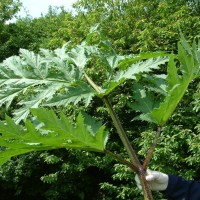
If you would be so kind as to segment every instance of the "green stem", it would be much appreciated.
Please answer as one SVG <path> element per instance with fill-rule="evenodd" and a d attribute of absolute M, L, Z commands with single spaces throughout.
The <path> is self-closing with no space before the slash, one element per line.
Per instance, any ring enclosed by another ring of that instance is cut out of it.
<path fill-rule="evenodd" d="M 120 137 L 129 155 L 133 165 L 138 167 L 138 169 L 141 165 L 133 149 L 121 124 L 121 123 L 110 102 L 106 96 L 105 97 L 104 95 L 103 100 L 107 107 L 112 119 Z M 92 87 L 98 92 L 100 92 L 100 90 L 98 86 L 88 77 L 86 73 L 84 74 L 87 80 Z"/>
<path fill-rule="evenodd" d="M 120 137 L 127 151 L 132 162 L 133 166 L 135 166 L 141 179 L 141 182 L 144 196 L 144 200 L 153 200 L 153 199 L 150 188 L 146 180 L 146 171 L 142 165 L 140 163 L 131 145 L 123 128 L 120 121 L 119 121 L 118 117 L 113 108 L 110 102 L 107 97 L 104 96 L 103 99 L 108 109 L 112 119 L 115 126 L 118 131 Z"/>
<path fill-rule="evenodd" d="M 100 92 L 100 88 L 90 79 L 86 73 L 84 75 L 88 82 L 96 91 L 97 92 L 99 93 Z"/>
<path fill-rule="evenodd" d="M 138 171 L 137 173 L 139 174 L 141 178 L 141 182 L 144 196 L 144 200 L 153 200 L 152 194 L 148 184 L 146 180 L 146 171 L 140 163 L 135 152 L 132 147 L 124 130 L 119 119 L 112 106 L 110 102 L 107 97 L 104 96 L 103 99 L 104 103 L 105 103 L 109 111 L 111 117 L 116 128 L 123 143 L 128 153 L 133 165 Z"/>
<path fill-rule="evenodd" d="M 104 95 L 103 100 L 107 107 L 114 124 L 117 130 L 121 140 L 123 144 L 127 151 L 133 165 L 138 167 L 138 169 L 141 165 L 136 155 L 124 130 L 119 119 L 112 106 L 110 102 L 107 97 L 105 97 Z"/>
<path fill-rule="evenodd" d="M 144 196 L 144 200 L 153 200 L 152 196 L 151 191 L 145 177 L 146 175 L 146 171 L 138 159 L 134 151 L 126 134 L 117 115 L 114 110 L 109 100 L 105 95 L 103 98 L 102 98 L 107 107 L 114 124 L 117 130 L 121 140 L 125 148 L 126 149 L 131 160 L 131 165 L 137 172 L 141 178 L 141 180 Z M 100 88 L 86 75 L 88 74 L 84 74 L 88 82 L 98 93 L 100 92 Z M 125 164 L 125 163 L 129 165 L 124 159 L 117 155 L 107 151 L 108 154 L 111 155 Z"/>

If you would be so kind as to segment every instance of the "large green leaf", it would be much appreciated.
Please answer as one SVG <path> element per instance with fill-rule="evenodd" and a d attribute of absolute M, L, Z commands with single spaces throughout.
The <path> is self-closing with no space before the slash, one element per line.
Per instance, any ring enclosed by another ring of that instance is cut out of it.
<path fill-rule="evenodd" d="M 152 111 L 152 109 L 156 107 L 157 102 L 156 102 L 152 93 L 148 91 L 146 91 L 144 87 L 140 84 L 134 84 L 134 88 L 133 88 L 135 92 L 134 93 L 134 99 L 136 102 L 132 104 L 130 104 L 130 107 L 135 110 L 144 113 L 148 113 Z"/>
<path fill-rule="evenodd" d="M 172 60 L 175 58 L 170 58 L 173 59 L 169 62 L 168 69 L 168 73 L 167 80 L 169 84 L 168 90 L 168 94 L 165 99 L 160 105 L 160 107 L 152 111 L 151 116 L 152 117 L 156 119 L 157 123 L 161 125 L 165 124 L 168 119 L 171 115 L 175 109 L 185 93 L 189 85 L 192 81 L 192 80 L 196 78 L 200 75 L 199 70 L 200 72 L 200 49 L 195 47 L 197 46 L 194 43 L 191 51 L 190 52 L 191 48 L 182 37 L 181 43 L 180 44 L 179 42 L 178 49 L 178 59 L 180 62 L 180 70 L 182 74 L 179 74 L 176 68 L 176 63 Z M 188 46 L 184 46 L 187 44 Z"/>
<path fill-rule="evenodd" d="M 194 42 L 191 48 L 182 35 L 181 41 L 178 45 L 178 56 L 171 55 L 168 65 L 168 71 L 166 79 L 167 85 L 166 91 L 166 95 L 164 99 L 159 106 L 153 107 L 148 113 L 144 113 L 140 115 L 140 119 L 150 121 L 162 126 L 165 124 L 173 112 L 176 108 L 178 104 L 187 90 L 188 87 L 192 80 L 200 76 L 200 47 L 198 42 L 198 47 Z M 180 65 L 178 69 L 176 59 L 178 59 Z M 142 106 L 142 101 L 140 101 L 140 106 Z M 147 105 L 144 101 L 143 106 Z M 150 102 L 155 101 L 154 99 Z"/>
<path fill-rule="evenodd" d="M 68 119 L 62 112 L 59 119 L 52 110 L 38 109 L 32 109 L 31 111 L 33 115 L 37 117 L 37 120 L 40 124 L 40 128 L 33 122 L 26 120 L 25 127 L 18 125 L 10 118 L 6 116 L 6 122 L 0 122 L 0 130 L 1 134 L 0 139 L 0 145 L 2 150 L 0 152 L 0 164 L 2 164 L 11 158 L 11 157 L 33 151 L 48 150 L 50 149 L 65 148 L 79 149 L 91 151 L 103 152 L 108 138 L 108 134 L 105 130 L 105 126 L 103 126 L 100 122 L 96 122 L 94 119 L 87 115 L 79 114 L 76 120 L 75 124 Z"/>
<path fill-rule="evenodd" d="M 53 51 L 42 49 L 40 55 L 27 50 L 21 49 L 19 56 L 13 56 L 7 59 L 2 63 L 0 65 L 0 105 L 5 104 L 7 108 L 11 105 L 14 99 L 17 98 L 20 100 L 18 104 L 21 105 L 20 109 L 14 111 L 15 120 L 18 124 L 21 120 L 25 120 L 29 113 L 30 108 L 36 108 L 40 105 L 52 99 L 53 97 L 56 98 L 64 88 L 72 87 L 71 85 L 80 80 L 83 76 L 82 66 L 77 66 L 73 62 L 73 58 L 70 57 L 70 52 L 68 52 L 65 44 L 61 49 L 57 49 Z M 71 52 L 79 51 L 78 50 L 72 49 Z M 78 98 L 76 101 L 82 100 L 82 98 Z M 91 93 L 90 95 L 88 99 L 91 99 Z M 87 104 L 90 102 L 87 100 Z"/>
<path fill-rule="evenodd" d="M 69 104 L 70 103 L 76 104 L 82 100 L 86 103 L 85 104 L 87 107 L 90 103 L 92 99 L 92 98 L 95 94 L 96 93 L 94 89 L 89 86 L 89 85 L 82 81 L 75 83 L 67 88 L 67 89 L 64 93 L 57 95 L 51 99 L 52 100 L 46 102 L 44 105 L 51 106 L 65 106 Z"/>
<path fill-rule="evenodd" d="M 104 96 L 102 95 L 107 95 L 111 92 L 122 83 L 129 79 L 131 79 L 136 80 L 138 75 L 144 74 L 148 72 L 150 72 L 154 69 L 158 69 L 159 67 L 159 65 L 165 64 L 168 60 L 168 58 L 166 57 L 158 57 L 156 58 L 151 58 L 144 61 L 140 61 L 135 63 L 131 65 L 125 70 L 120 70 L 115 74 L 112 77 L 108 82 L 104 84 L 103 90 L 103 94 L 100 95 Z M 126 59 L 126 62 L 128 62 L 128 59 Z M 131 57 L 130 59 L 132 59 Z"/>
<path fill-rule="evenodd" d="M 127 55 L 122 61 L 121 60 L 118 66 L 121 69 L 126 69 L 131 65 L 137 62 L 149 59 L 155 59 L 159 57 L 165 57 L 165 58 L 171 55 L 164 52 L 143 52 L 145 53 L 141 53 L 137 55 L 132 55 L 131 53 L 128 57 Z"/>

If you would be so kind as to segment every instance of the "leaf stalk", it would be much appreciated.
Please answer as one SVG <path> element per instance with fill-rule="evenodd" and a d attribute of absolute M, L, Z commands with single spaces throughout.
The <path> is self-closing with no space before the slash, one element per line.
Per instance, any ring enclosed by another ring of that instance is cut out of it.
<path fill-rule="evenodd" d="M 89 84 L 96 90 L 96 92 L 100 93 L 100 89 L 92 80 L 85 72 L 84 75 Z"/>
<path fill-rule="evenodd" d="M 161 128 L 162 127 L 158 126 L 157 131 L 152 144 L 149 150 L 148 151 L 147 155 L 143 164 L 143 168 L 146 170 L 151 159 L 153 155 L 154 150 L 156 146 L 156 145 L 161 133 Z"/>
<path fill-rule="evenodd" d="M 110 156 L 121 162 L 123 164 L 127 166 L 133 171 L 137 173 L 138 173 L 138 168 L 135 166 L 130 162 L 126 160 L 121 156 L 112 152 L 108 150 L 104 150 L 105 153 Z"/>

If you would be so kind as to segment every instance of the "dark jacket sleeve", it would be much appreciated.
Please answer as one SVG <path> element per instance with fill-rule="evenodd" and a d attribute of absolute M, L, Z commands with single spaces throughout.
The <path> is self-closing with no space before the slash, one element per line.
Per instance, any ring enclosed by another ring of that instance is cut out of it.
<path fill-rule="evenodd" d="M 163 192 L 168 199 L 171 200 L 200 200 L 200 182 L 196 181 L 190 181 L 186 180 L 181 177 L 172 175 L 167 175 L 169 176 L 169 180 L 167 189 Z"/>

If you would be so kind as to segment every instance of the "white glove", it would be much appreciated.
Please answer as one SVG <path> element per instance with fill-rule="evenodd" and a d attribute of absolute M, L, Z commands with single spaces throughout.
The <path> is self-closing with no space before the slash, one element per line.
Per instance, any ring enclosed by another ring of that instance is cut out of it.
<path fill-rule="evenodd" d="M 146 179 L 148 182 L 151 190 L 154 191 L 162 191 L 166 190 L 166 189 L 168 185 L 168 175 L 161 172 L 155 171 L 147 170 L 147 174 Z M 141 183 L 138 175 L 136 175 L 135 178 L 135 180 L 139 189 L 142 189 Z"/>

